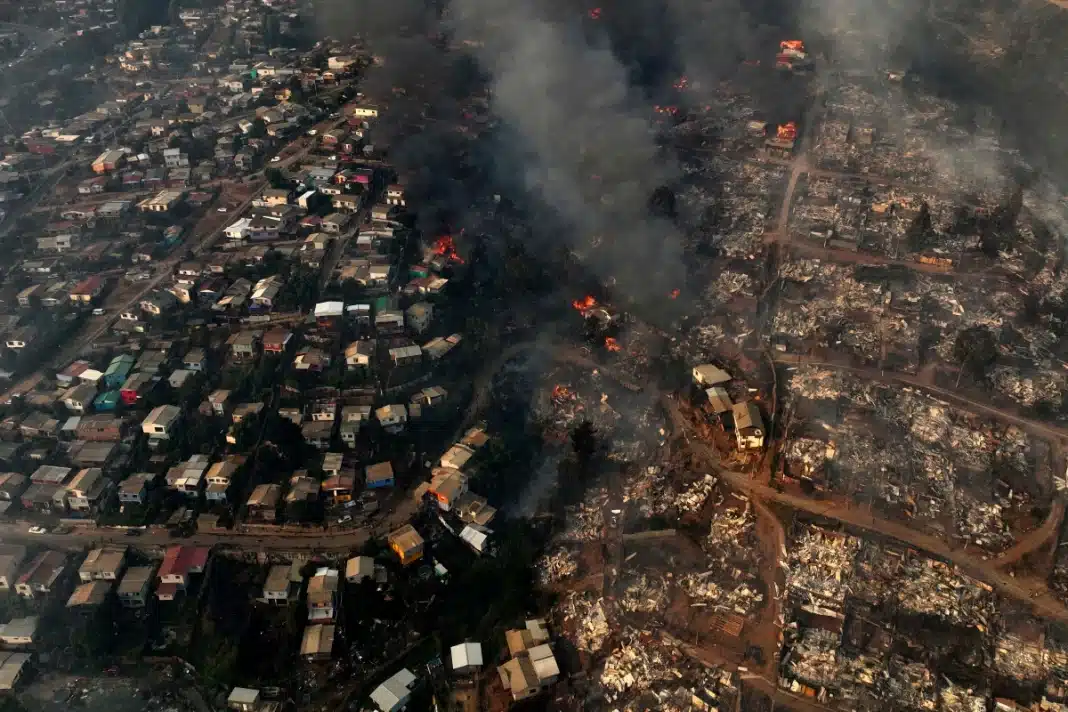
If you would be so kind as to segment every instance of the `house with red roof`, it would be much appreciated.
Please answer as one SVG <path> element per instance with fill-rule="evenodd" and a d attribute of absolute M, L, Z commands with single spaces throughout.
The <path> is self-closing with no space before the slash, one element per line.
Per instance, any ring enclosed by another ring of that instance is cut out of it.
<path fill-rule="evenodd" d="M 157 598 L 162 601 L 174 600 L 178 594 L 188 587 L 191 575 L 203 573 L 209 556 L 209 551 L 208 547 L 172 546 L 167 549 L 161 566 L 157 575 L 160 582 L 156 592 Z"/>

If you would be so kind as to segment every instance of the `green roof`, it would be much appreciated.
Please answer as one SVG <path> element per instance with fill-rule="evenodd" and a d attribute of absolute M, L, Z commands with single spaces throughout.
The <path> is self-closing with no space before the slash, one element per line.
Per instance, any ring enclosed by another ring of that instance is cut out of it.
<path fill-rule="evenodd" d="M 112 390 L 99 394 L 94 400 L 94 405 L 116 405 L 120 398 L 120 392 L 117 390 Z"/>

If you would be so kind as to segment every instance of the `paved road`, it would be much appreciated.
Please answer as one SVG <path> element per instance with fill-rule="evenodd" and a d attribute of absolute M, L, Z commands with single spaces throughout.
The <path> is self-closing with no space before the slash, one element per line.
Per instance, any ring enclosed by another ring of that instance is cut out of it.
<path fill-rule="evenodd" d="M 970 576 L 989 585 L 1000 594 L 1026 604 L 1045 617 L 1068 623 L 1068 608 L 1052 594 L 1044 581 L 1035 579 L 1017 578 L 1000 570 L 996 562 L 986 561 L 961 549 L 954 549 L 941 539 L 915 531 L 901 523 L 876 518 L 865 508 L 833 502 L 824 502 L 782 492 L 752 480 L 748 474 L 731 471 L 720 467 L 718 455 L 701 441 L 690 436 L 693 430 L 673 399 L 664 397 L 662 403 L 676 430 L 684 435 L 693 451 L 705 458 L 710 469 L 738 491 L 853 527 L 892 538 L 953 564 Z"/>

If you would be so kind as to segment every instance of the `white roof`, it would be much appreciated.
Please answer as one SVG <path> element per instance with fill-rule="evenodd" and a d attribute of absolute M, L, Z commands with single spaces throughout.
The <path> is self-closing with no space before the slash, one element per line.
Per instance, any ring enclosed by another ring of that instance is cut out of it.
<path fill-rule="evenodd" d="M 259 690 L 239 687 L 234 687 L 228 698 L 228 703 L 245 704 L 254 704 L 258 701 L 259 695 Z"/>
<path fill-rule="evenodd" d="M 460 538 L 471 546 L 478 552 L 483 552 L 489 537 L 485 532 L 468 525 L 461 531 Z"/>
<path fill-rule="evenodd" d="M 375 689 L 370 696 L 373 702 L 384 712 L 394 712 L 407 702 L 416 679 L 414 674 L 405 668 L 399 671 Z"/>
<path fill-rule="evenodd" d="M 77 376 L 85 381 L 94 382 L 98 381 L 104 375 L 101 371 L 94 369 L 87 369 Z"/>
<path fill-rule="evenodd" d="M 461 644 L 456 645 L 451 648 L 451 659 L 453 669 L 459 669 L 471 666 L 483 666 L 483 657 L 481 644 L 473 642 L 466 642 Z"/>
<path fill-rule="evenodd" d="M 702 383 L 711 386 L 722 383 L 729 382 L 732 378 L 729 373 L 718 367 L 713 364 L 702 364 L 694 367 L 695 374 L 699 376 Z"/>
<path fill-rule="evenodd" d="M 316 317 L 320 317 L 341 316 L 344 311 L 344 302 L 331 301 L 329 302 L 321 302 L 316 304 L 314 312 Z"/>

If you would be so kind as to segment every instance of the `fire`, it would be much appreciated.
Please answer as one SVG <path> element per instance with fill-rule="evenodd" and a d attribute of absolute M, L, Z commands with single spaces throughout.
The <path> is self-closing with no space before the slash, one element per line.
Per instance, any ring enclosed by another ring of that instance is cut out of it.
<path fill-rule="evenodd" d="M 592 295 L 586 295 L 582 300 L 574 300 L 572 303 L 572 307 L 581 313 L 585 316 L 590 310 L 597 306 L 597 301 Z"/>
<path fill-rule="evenodd" d="M 785 40 L 780 43 L 780 49 L 783 51 L 790 50 L 798 52 L 805 52 L 804 42 L 800 40 Z"/>
<path fill-rule="evenodd" d="M 602 14 L 602 10 L 600 7 L 596 7 L 589 10 L 588 14 L 589 18 L 593 20 L 597 20 L 601 19 Z"/>
<path fill-rule="evenodd" d="M 670 298 L 674 300 L 678 298 L 680 294 L 680 289 L 675 288 L 677 289 L 673 289 L 670 293 Z"/>
<path fill-rule="evenodd" d="M 457 254 L 454 241 L 451 236 L 444 236 L 439 238 L 435 241 L 433 249 L 435 254 L 443 256 L 449 261 L 461 263 L 465 261 Z"/>
<path fill-rule="evenodd" d="M 683 90 L 687 89 L 689 85 L 687 76 L 682 76 L 673 84 L 673 88 L 677 90 Z"/>
<path fill-rule="evenodd" d="M 779 140 L 790 141 L 795 140 L 797 136 L 797 128 L 796 123 L 791 121 L 777 127 L 777 137 Z"/>
<path fill-rule="evenodd" d="M 554 386 L 552 393 L 552 398 L 558 400 L 567 399 L 572 397 L 572 393 L 570 389 L 565 386 L 559 384 Z"/>
<path fill-rule="evenodd" d="M 605 342 L 605 347 L 608 351 L 613 352 L 617 352 L 622 351 L 622 347 L 615 338 L 611 337 L 606 337 Z"/>
<path fill-rule="evenodd" d="M 665 114 L 676 115 L 678 112 L 678 107 L 674 106 L 666 106 L 654 105 L 653 109 L 657 113 L 661 114 Z"/>

